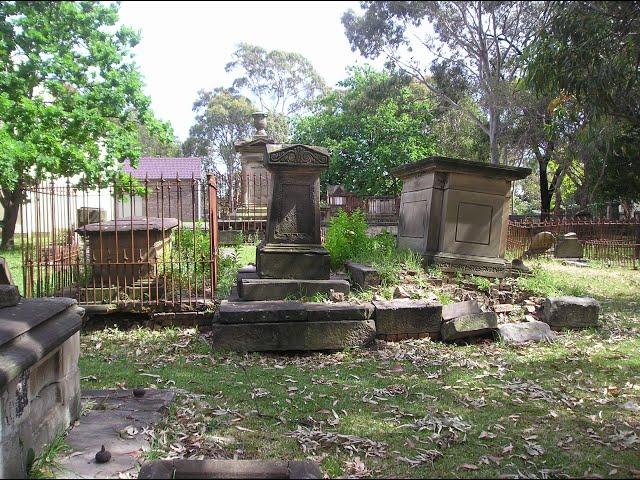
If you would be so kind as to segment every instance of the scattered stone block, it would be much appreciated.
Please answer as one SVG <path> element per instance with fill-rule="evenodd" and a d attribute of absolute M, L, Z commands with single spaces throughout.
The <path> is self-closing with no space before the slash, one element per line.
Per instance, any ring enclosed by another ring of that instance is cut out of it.
<path fill-rule="evenodd" d="M 20 295 L 17 286 L 13 285 L 0 285 L 0 308 L 16 306 L 20 300 Z"/>
<path fill-rule="evenodd" d="M 411 295 L 404 287 L 400 286 L 396 286 L 393 292 L 393 298 L 396 299 L 407 299 L 411 297 Z"/>
<path fill-rule="evenodd" d="M 536 320 L 518 323 L 506 323 L 498 327 L 498 331 L 505 343 L 515 343 L 538 342 L 544 341 L 547 342 L 553 342 L 557 336 L 546 323 Z"/>
<path fill-rule="evenodd" d="M 561 237 L 556 244 L 555 253 L 555 258 L 582 258 L 584 255 L 584 250 L 582 245 L 578 239 L 576 233 L 570 232 Z"/>
<path fill-rule="evenodd" d="M 511 265 L 511 272 L 514 274 L 526 273 L 530 273 L 531 269 L 524 264 L 522 260 L 522 259 L 517 258 L 512 260 Z"/>
<path fill-rule="evenodd" d="M 365 265 L 347 261 L 346 266 L 351 276 L 352 282 L 354 283 L 363 289 L 370 287 L 379 286 L 381 283 L 381 278 L 379 273 L 375 268 Z"/>
<path fill-rule="evenodd" d="M 550 297 L 545 300 L 543 308 L 544 321 L 554 329 L 579 329 L 599 326 L 599 315 L 601 308 L 600 304 L 594 298 L 586 297 L 563 296 L 561 297 Z"/>
<path fill-rule="evenodd" d="M 495 312 L 498 313 L 508 313 L 517 309 L 518 307 L 512 304 L 498 304 L 493 307 Z"/>
<path fill-rule="evenodd" d="M 389 301 L 374 301 L 375 311 L 375 321 L 377 333 L 381 335 L 402 334 L 439 333 L 442 315 L 442 306 L 438 303 L 430 303 L 423 300 L 396 299 Z"/>
<path fill-rule="evenodd" d="M 372 342 L 375 338 L 376 329 L 375 322 L 371 320 L 365 321 L 290 322 L 237 324 L 228 324 L 214 323 L 211 332 L 211 346 L 215 350 L 250 351 L 299 351 L 322 350 L 341 350 L 348 347 L 363 346 Z"/>
<path fill-rule="evenodd" d="M 374 305 L 371 303 L 357 304 L 344 302 L 338 303 L 307 303 L 303 304 L 308 316 L 308 321 L 312 322 L 321 321 L 336 321 L 359 320 L 369 320 L 373 317 L 374 311 Z"/>
<path fill-rule="evenodd" d="M 441 335 L 443 340 L 448 342 L 462 340 L 475 337 L 481 337 L 491 334 L 497 327 L 497 315 L 493 312 L 484 312 L 482 313 L 470 314 L 457 317 L 442 323 L 441 330 Z"/>
<path fill-rule="evenodd" d="M 349 283 L 344 280 L 311 280 L 289 279 L 261 279 L 241 279 L 239 282 L 239 295 L 242 300 L 247 301 L 280 300 L 292 297 L 309 297 L 317 293 L 329 295 L 332 289 L 336 292 L 349 293 Z"/>
<path fill-rule="evenodd" d="M 195 460 L 175 459 L 173 460 L 161 460 L 146 462 L 142 465 L 138 477 L 140 479 L 206 478 L 233 478 L 237 479 L 262 478 L 305 479 L 318 479 L 323 478 L 322 472 L 316 463 L 309 461 L 288 461 L 240 460 Z"/>
<path fill-rule="evenodd" d="M 293 322 L 302 321 L 306 321 L 308 317 L 305 307 L 302 303 L 293 301 L 256 301 L 236 302 L 224 301 L 220 304 L 219 311 L 219 322 L 224 324 L 243 323 Z"/>
<path fill-rule="evenodd" d="M 469 300 L 467 301 L 461 302 L 445 305 L 442 308 L 442 318 L 443 322 L 448 321 L 453 319 L 465 315 L 476 314 L 483 313 L 477 301 L 475 300 Z"/>

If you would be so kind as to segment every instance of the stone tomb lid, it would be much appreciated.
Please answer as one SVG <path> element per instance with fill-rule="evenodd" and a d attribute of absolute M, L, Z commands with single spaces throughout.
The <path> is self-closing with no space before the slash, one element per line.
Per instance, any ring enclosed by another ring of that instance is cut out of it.
<path fill-rule="evenodd" d="M 265 151 L 265 164 L 271 166 L 299 167 L 328 168 L 330 158 L 328 150 L 322 147 L 298 144 L 271 144 L 266 146 Z"/>
<path fill-rule="evenodd" d="M 494 178 L 502 178 L 508 180 L 522 179 L 528 176 L 531 172 L 530 168 L 517 167 L 493 164 L 456 158 L 434 156 L 412 163 L 408 163 L 395 168 L 390 172 L 395 176 L 402 179 L 417 173 L 424 173 L 433 171 L 446 172 L 469 173 Z"/>
<path fill-rule="evenodd" d="M 179 223 L 176 218 L 165 217 L 164 219 L 156 217 L 133 216 L 135 217 L 125 217 L 114 220 L 89 224 L 74 230 L 80 234 L 95 232 L 113 232 L 117 229 L 118 232 L 136 231 L 146 231 L 147 227 L 151 231 L 160 231 L 174 229 Z"/>

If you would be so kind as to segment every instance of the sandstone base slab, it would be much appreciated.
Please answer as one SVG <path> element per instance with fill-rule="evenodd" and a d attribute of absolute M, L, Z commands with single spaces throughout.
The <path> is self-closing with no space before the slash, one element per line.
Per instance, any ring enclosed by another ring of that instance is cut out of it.
<path fill-rule="evenodd" d="M 239 296 L 244 301 L 282 300 L 288 298 L 310 297 L 316 294 L 322 294 L 329 295 L 331 290 L 348 294 L 350 289 L 348 281 L 342 280 L 310 280 L 288 279 L 261 279 L 241 279 L 239 282 Z"/>
<path fill-rule="evenodd" d="M 239 324 L 226 324 L 214 323 L 211 333 L 211 343 L 214 350 L 248 351 L 297 351 L 320 350 L 339 350 L 350 347 L 367 345 L 375 339 L 375 322 L 366 321 L 292 322 Z"/>
<path fill-rule="evenodd" d="M 257 272 L 260 278 L 281 279 L 313 279 L 328 280 L 330 276 L 330 258 L 329 253 L 324 247 L 318 246 L 294 245 L 282 245 L 262 244 L 257 247 Z"/>
<path fill-rule="evenodd" d="M 485 313 L 464 315 L 443 323 L 441 329 L 441 333 L 443 341 L 455 341 L 467 339 L 475 337 L 480 337 L 488 335 L 497 329 L 497 315 L 493 312 L 483 312 Z"/>
<path fill-rule="evenodd" d="M 163 460 L 148 462 L 143 465 L 137 478 L 142 479 L 217 478 L 248 479 L 253 478 L 309 479 L 318 479 L 323 478 L 321 470 L 316 463 L 309 461 L 288 461 L 236 460 L 179 460 Z"/>
<path fill-rule="evenodd" d="M 551 330 L 548 324 L 536 320 L 532 321 L 517 323 L 509 323 L 498 326 L 499 334 L 505 343 L 519 344 L 534 341 L 545 341 L 550 342 L 554 341 L 557 335 Z"/>
<path fill-rule="evenodd" d="M 588 297 L 584 297 L 563 296 L 561 297 L 550 297 L 545 300 L 543 308 L 544 317 L 544 321 L 554 329 L 579 329 L 599 326 L 599 321 L 598 319 L 601 308 L 599 302 L 592 298 Z"/>
<path fill-rule="evenodd" d="M 382 336 L 416 334 L 426 333 L 439 334 L 442 315 L 442 305 L 430 303 L 422 300 L 397 299 L 389 301 L 377 301 L 373 302 L 375 307 L 375 320 L 377 333 Z"/>

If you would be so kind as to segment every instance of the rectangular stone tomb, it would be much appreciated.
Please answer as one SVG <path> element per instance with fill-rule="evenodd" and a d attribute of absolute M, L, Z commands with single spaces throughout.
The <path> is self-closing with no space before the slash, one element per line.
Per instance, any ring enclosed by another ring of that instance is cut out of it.
<path fill-rule="evenodd" d="M 324 294 L 329 295 L 331 290 L 347 294 L 349 293 L 349 283 L 344 280 L 307 280 L 285 279 L 245 279 L 239 279 L 238 286 L 238 293 L 241 300 L 248 301 L 279 300 L 289 298 L 309 297 L 318 294 Z"/>
<path fill-rule="evenodd" d="M 507 237 L 507 230 L 512 181 L 524 178 L 530 173 L 530 169 L 505 166 L 445 157 L 431 157 L 421 161 L 400 166 L 393 171 L 394 175 L 403 180 L 398 231 L 398 246 L 410 249 L 423 255 L 427 262 L 438 264 L 443 271 L 458 271 L 464 273 L 497 277 L 505 276 L 507 272 L 507 263 L 504 259 Z"/>
<path fill-rule="evenodd" d="M 374 320 L 338 321 L 253 323 L 231 324 L 213 323 L 210 340 L 213 350 L 250 351 L 302 351 L 325 350 L 341 350 L 345 348 L 367 345 L 375 339 L 376 329 Z"/>
<path fill-rule="evenodd" d="M 0 309 L 0 417 L 2 421 L 0 432 L 0 478 L 26 478 L 28 459 L 41 453 L 43 447 L 78 418 L 80 406 L 80 388 L 78 362 L 80 345 L 79 332 L 82 322 L 83 309 L 76 307 L 75 300 L 63 298 L 23 300 L 17 305 Z"/>

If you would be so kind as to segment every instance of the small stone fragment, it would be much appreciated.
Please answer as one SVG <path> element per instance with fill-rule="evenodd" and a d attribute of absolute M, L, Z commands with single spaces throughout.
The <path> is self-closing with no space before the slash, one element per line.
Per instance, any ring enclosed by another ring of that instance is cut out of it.
<path fill-rule="evenodd" d="M 393 297 L 394 299 L 405 298 L 410 298 L 411 296 L 409 292 L 407 292 L 407 290 L 401 286 L 396 286 L 393 293 Z"/>
<path fill-rule="evenodd" d="M 14 306 L 18 304 L 20 300 L 20 295 L 17 286 L 13 285 L 0 285 L 0 308 L 6 307 L 10 307 Z"/>
<path fill-rule="evenodd" d="M 100 451 L 96 453 L 95 457 L 96 463 L 106 463 L 110 461 L 111 457 L 111 453 L 107 450 L 105 448 L 103 444 L 102 447 Z"/>
<path fill-rule="evenodd" d="M 345 294 L 342 292 L 337 292 L 332 289 L 330 291 L 330 300 L 333 302 L 344 302 L 345 300 Z"/>
<path fill-rule="evenodd" d="M 531 341 L 546 341 L 551 342 L 555 340 L 557 335 L 551 331 L 549 325 L 543 322 L 534 320 L 529 322 L 503 324 L 498 327 L 499 332 L 504 342 L 507 343 L 519 344 Z"/>

